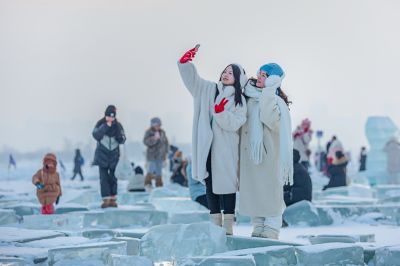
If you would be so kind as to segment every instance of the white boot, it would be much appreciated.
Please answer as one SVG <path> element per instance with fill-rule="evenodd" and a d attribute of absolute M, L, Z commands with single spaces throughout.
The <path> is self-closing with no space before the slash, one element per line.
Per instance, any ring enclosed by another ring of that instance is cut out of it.
<path fill-rule="evenodd" d="M 224 227 L 226 231 L 227 236 L 228 235 L 233 235 L 233 228 L 234 218 L 234 214 L 224 214 L 223 228 Z"/>
<path fill-rule="evenodd" d="M 252 220 L 253 227 L 253 231 L 251 235 L 253 237 L 261 237 L 261 235 L 264 229 L 264 224 L 265 218 L 263 217 L 253 217 Z"/>
<path fill-rule="evenodd" d="M 265 220 L 264 225 L 264 229 L 262 233 L 261 232 L 261 237 L 266 238 L 274 239 L 278 239 L 279 237 L 280 228 L 282 227 L 282 216 L 280 215 L 281 216 L 276 216 L 266 217 Z"/>
<path fill-rule="evenodd" d="M 222 227 L 222 215 L 221 213 L 218 213 L 214 214 L 210 214 L 210 219 L 212 223 L 218 226 Z"/>
<path fill-rule="evenodd" d="M 278 240 L 279 238 L 279 231 L 268 226 L 264 226 L 264 229 L 261 234 L 260 237 L 264 238 L 268 238 Z"/>

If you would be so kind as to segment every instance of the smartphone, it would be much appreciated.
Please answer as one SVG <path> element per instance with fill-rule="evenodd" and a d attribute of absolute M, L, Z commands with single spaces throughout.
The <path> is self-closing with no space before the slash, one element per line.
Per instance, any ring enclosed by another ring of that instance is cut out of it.
<path fill-rule="evenodd" d="M 195 47 L 196 50 L 198 50 L 200 46 L 200 44 L 197 44 Z"/>

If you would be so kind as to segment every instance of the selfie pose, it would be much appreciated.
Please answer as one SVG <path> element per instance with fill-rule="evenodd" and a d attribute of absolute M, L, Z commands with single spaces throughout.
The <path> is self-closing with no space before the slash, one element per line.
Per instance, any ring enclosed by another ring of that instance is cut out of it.
<path fill-rule="evenodd" d="M 218 83 L 205 80 L 198 75 L 196 68 L 190 61 L 194 58 L 199 46 L 197 46 L 184 54 L 178 63 L 178 67 L 184 84 L 194 99 L 194 109 L 192 137 L 192 178 L 206 184 L 206 194 L 212 222 L 217 225 L 225 228 L 227 234 L 232 235 L 236 200 L 236 193 L 238 189 L 239 140 L 239 130 L 246 120 L 246 102 L 242 92 L 243 87 L 247 79 L 243 68 L 236 64 L 230 64 L 220 74 Z M 221 214 L 221 204 L 224 210 Z"/>
<path fill-rule="evenodd" d="M 116 120 L 116 107 L 110 104 L 106 109 L 104 118 L 100 119 L 97 123 L 92 134 L 97 142 L 97 145 L 95 153 L 94 164 L 99 166 L 101 193 L 103 201 L 100 208 L 117 207 L 117 179 L 114 174 L 120 155 L 119 145 L 124 143 L 126 139 L 122 125 Z"/>
<path fill-rule="evenodd" d="M 285 206 L 283 194 L 283 184 L 293 184 L 293 146 L 291 130 L 291 120 L 288 107 L 289 102 L 287 97 L 280 88 L 284 73 L 279 65 L 272 63 L 263 65 L 259 70 L 256 79 L 250 79 L 245 88 L 244 93 L 247 99 L 248 113 L 247 121 L 241 130 L 240 165 L 240 196 L 239 209 L 240 213 L 251 217 L 254 226 L 252 236 L 258 237 L 278 239 L 282 221 L 282 216 Z"/>

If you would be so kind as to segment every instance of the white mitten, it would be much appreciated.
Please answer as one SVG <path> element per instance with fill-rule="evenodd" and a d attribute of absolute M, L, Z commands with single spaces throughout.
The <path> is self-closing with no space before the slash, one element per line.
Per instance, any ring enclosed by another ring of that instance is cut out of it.
<path fill-rule="evenodd" d="M 265 86 L 267 89 L 271 89 L 275 90 L 281 86 L 282 78 L 280 76 L 276 75 L 270 75 L 265 81 Z"/>

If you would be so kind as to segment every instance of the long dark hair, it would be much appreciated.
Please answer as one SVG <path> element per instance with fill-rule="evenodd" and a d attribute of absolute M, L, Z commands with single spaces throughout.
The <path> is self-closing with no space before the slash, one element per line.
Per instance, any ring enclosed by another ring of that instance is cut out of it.
<path fill-rule="evenodd" d="M 221 81 L 222 73 L 230 66 L 232 67 L 234 79 L 235 79 L 233 86 L 235 89 L 235 106 L 237 106 L 239 104 L 241 106 L 243 105 L 242 100 L 242 90 L 240 82 L 241 71 L 239 67 L 238 66 L 234 64 L 231 64 L 227 66 L 221 74 L 220 76 L 220 80 L 218 81 Z"/>
<path fill-rule="evenodd" d="M 288 107 L 289 107 L 290 104 L 292 104 L 292 101 L 290 101 L 287 95 L 281 88 L 282 87 L 278 87 L 275 93 L 277 95 L 285 102 Z M 256 86 L 257 79 L 253 78 L 250 78 L 246 84 L 246 86 L 248 82 L 249 83 L 254 86 Z"/>

